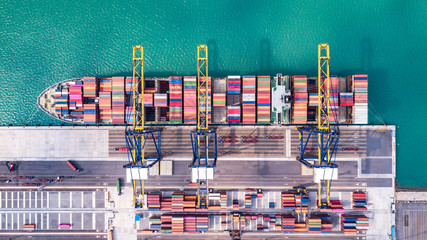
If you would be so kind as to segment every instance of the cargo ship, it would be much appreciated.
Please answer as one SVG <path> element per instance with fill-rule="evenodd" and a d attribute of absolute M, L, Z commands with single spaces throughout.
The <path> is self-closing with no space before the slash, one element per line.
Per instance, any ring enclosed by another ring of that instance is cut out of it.
<path fill-rule="evenodd" d="M 308 77 L 304 75 L 297 75 L 293 76 L 278 74 L 274 76 L 235 75 L 221 78 L 208 77 L 208 121 L 212 124 L 284 124 L 317 124 L 318 93 L 317 77 Z M 133 122 L 132 110 L 134 105 L 131 100 L 132 92 L 132 77 L 114 77 L 108 78 L 85 77 L 66 80 L 53 85 L 42 92 L 38 98 L 38 105 L 45 112 L 54 118 L 68 123 L 94 125 L 117 125 L 129 124 Z M 197 76 L 173 76 L 166 78 L 144 78 L 144 94 L 145 120 L 147 124 L 171 125 L 190 124 L 196 124 L 197 118 Z M 329 119 L 330 123 L 349 124 L 368 124 L 368 77 L 365 73 L 346 77 L 330 76 L 330 110 Z"/>

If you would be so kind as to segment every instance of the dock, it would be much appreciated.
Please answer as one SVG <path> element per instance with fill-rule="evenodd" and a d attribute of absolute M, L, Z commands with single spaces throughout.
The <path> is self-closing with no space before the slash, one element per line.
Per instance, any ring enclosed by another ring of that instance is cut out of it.
<path fill-rule="evenodd" d="M 141 233 L 148 227 L 147 218 L 157 213 L 132 207 L 132 190 L 130 184 L 124 182 L 123 195 L 118 196 L 114 186 L 117 178 L 126 179 L 124 165 L 128 163 L 127 153 L 114 150 L 125 147 L 124 127 L 90 126 L 46 127 L 0 127 L 0 161 L 19 162 L 16 172 L 9 172 L 6 167 L 1 168 L 0 199 L 0 234 L 12 236 L 22 229 L 23 219 L 33 219 L 38 222 L 36 228 L 39 235 L 58 230 L 57 224 L 73 221 L 72 229 L 68 230 L 76 234 L 105 237 L 113 226 L 118 239 L 141 239 L 152 236 L 158 239 L 170 239 L 170 235 L 158 233 Z M 386 239 L 395 221 L 390 206 L 395 200 L 396 157 L 395 152 L 395 126 L 340 126 L 341 135 L 336 162 L 338 166 L 338 180 L 333 181 L 331 189 L 331 199 L 340 199 L 346 214 L 363 214 L 369 217 L 369 232 L 343 236 L 339 228 L 339 214 L 332 213 L 333 231 L 329 234 L 315 234 L 305 233 L 285 234 L 274 230 L 258 232 L 252 223 L 248 223 L 244 235 L 246 239 L 270 238 L 288 236 L 305 238 L 312 236 L 322 239 L 353 239 L 360 237 L 371 239 Z M 265 198 L 256 201 L 253 212 L 289 213 L 280 208 L 280 193 L 305 184 L 310 194 L 310 202 L 316 202 L 317 184 L 313 184 L 313 173 L 296 161 L 299 150 L 298 132 L 295 126 L 217 126 L 218 136 L 236 135 L 238 140 L 243 136 L 256 136 L 257 141 L 253 143 L 223 143 L 218 141 L 218 160 L 213 179 L 208 186 L 214 190 L 227 192 L 229 208 L 233 198 L 243 199 L 245 189 L 263 189 Z M 192 177 L 188 165 L 192 160 L 190 138 L 191 126 L 164 126 L 162 130 L 162 161 L 173 161 L 173 174 L 169 176 L 155 175 L 145 181 L 146 191 L 162 191 L 166 195 L 176 191 L 195 192 L 195 186 L 188 186 L 186 181 Z M 216 216 L 225 213 L 208 210 L 212 216 L 211 229 L 203 235 L 224 239 L 229 237 L 224 231 L 229 227 L 220 225 Z M 367 192 L 368 204 L 366 212 L 352 210 L 351 196 L 354 191 Z M 65 178 L 62 182 L 44 183 L 38 186 L 21 186 L 25 183 L 34 183 L 35 179 L 55 179 L 60 176 Z M 79 173 L 72 171 L 66 164 L 67 160 L 75 161 L 83 171 Z M 174 235 L 174 239 L 200 239 L 200 235 L 185 235 Z M 84 197 L 92 199 L 89 207 L 81 205 Z M 267 204 L 276 201 L 276 208 L 269 210 Z M 146 153 L 153 151 L 153 146 L 147 144 Z M 316 213 L 316 207 L 313 203 L 311 212 Z M 268 136 L 282 136 L 276 139 L 269 139 Z M 308 144 L 315 151 L 315 142 Z M 134 217 L 141 216 L 140 220 Z"/>

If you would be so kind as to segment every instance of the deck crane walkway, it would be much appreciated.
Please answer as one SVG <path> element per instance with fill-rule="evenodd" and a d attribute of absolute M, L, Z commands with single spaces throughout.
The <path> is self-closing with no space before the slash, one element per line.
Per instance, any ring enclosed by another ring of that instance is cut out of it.
<path fill-rule="evenodd" d="M 143 61 L 144 57 L 143 52 L 143 47 L 139 45 L 133 46 L 133 74 L 132 89 L 133 93 L 132 98 L 133 106 L 131 115 L 130 111 L 126 113 L 126 119 L 132 121 L 133 119 L 132 125 L 127 123 L 125 131 L 125 136 L 128 153 L 129 164 L 125 165 L 127 177 L 128 181 L 132 181 L 134 196 L 134 203 L 135 207 L 144 207 L 144 180 L 148 178 L 148 169 L 159 162 L 161 159 L 161 133 L 159 129 L 151 128 L 149 129 L 145 128 L 144 103 L 144 76 Z M 156 151 L 156 155 L 153 157 L 145 157 L 145 148 L 149 135 L 153 141 Z M 149 159 L 153 161 L 148 165 L 145 160 L 149 160 Z M 157 134 L 157 143 L 155 138 L 154 134 Z"/>
<path fill-rule="evenodd" d="M 300 154 L 297 158 L 297 160 L 307 167 L 310 168 L 314 168 L 314 182 L 318 184 L 318 208 L 330 208 L 330 191 L 331 181 L 338 179 L 338 166 L 335 162 L 340 133 L 338 123 L 334 125 L 330 125 L 330 94 L 331 86 L 329 70 L 329 44 L 319 44 L 318 49 L 318 97 L 317 120 L 318 123 L 317 128 L 302 127 L 298 128 L 300 141 Z M 310 139 L 310 138 L 315 136 L 317 137 L 318 155 L 317 157 L 313 157 L 305 156 L 305 150 Z M 308 134 L 307 138 L 304 142 L 304 133 Z M 334 116 L 336 121 L 339 116 Z M 332 114 L 336 114 L 336 111 L 332 111 Z M 313 163 L 317 160 L 317 164 Z"/>
<path fill-rule="evenodd" d="M 197 115 L 197 128 L 190 132 L 193 155 L 192 163 L 188 166 L 192 169 L 192 183 L 198 183 L 197 198 L 197 203 L 199 208 L 207 208 L 209 203 L 209 191 L 208 180 L 213 179 L 213 171 L 216 166 L 217 156 L 217 138 L 216 129 L 212 128 L 209 128 L 209 110 L 208 101 L 210 92 L 209 91 L 208 62 L 208 49 L 207 45 L 198 45 L 197 50 L 197 82 L 198 80 L 197 91 L 198 106 Z"/>

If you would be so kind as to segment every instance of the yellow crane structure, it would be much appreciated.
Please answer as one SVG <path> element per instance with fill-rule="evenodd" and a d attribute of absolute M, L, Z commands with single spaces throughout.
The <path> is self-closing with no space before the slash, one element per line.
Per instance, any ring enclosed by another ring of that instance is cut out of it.
<path fill-rule="evenodd" d="M 135 207 L 143 207 L 144 203 L 144 182 L 148 177 L 148 169 L 159 162 L 161 158 L 161 153 L 160 149 L 161 145 L 160 129 L 145 128 L 144 91 L 144 53 L 142 45 L 137 45 L 133 47 L 133 56 L 132 95 L 131 99 L 132 103 L 132 112 L 126 112 L 126 117 L 127 123 L 125 132 L 125 136 L 128 153 L 129 164 L 124 166 L 127 170 L 127 179 L 132 181 L 134 197 L 133 198 Z M 153 157 L 145 157 L 145 148 L 149 135 L 153 141 L 157 156 Z M 145 163 L 147 159 L 154 160 L 149 164 Z M 155 138 L 154 134 L 157 134 L 157 143 Z"/>
<path fill-rule="evenodd" d="M 197 201 L 199 208 L 207 208 L 209 204 L 209 189 L 208 180 L 213 178 L 213 170 L 216 166 L 217 156 L 217 139 L 216 130 L 213 128 L 209 128 L 209 86 L 208 63 L 208 49 L 207 45 L 198 45 L 197 50 L 197 109 L 197 126 L 195 130 L 190 133 L 193 153 L 193 160 L 189 167 L 192 168 L 192 182 L 198 182 Z"/>
<path fill-rule="evenodd" d="M 330 125 L 330 90 L 331 86 L 329 66 L 330 68 L 329 44 L 318 44 L 318 77 L 317 81 L 318 95 L 317 122 L 317 127 L 315 128 L 304 127 L 298 128 L 300 141 L 300 156 L 297 157 L 297 160 L 307 167 L 314 168 L 314 182 L 318 183 L 318 206 L 321 208 L 330 208 L 330 188 L 332 180 L 337 179 L 338 175 L 338 165 L 335 164 L 335 160 L 339 139 L 340 133 L 338 124 L 334 125 Z M 318 153 L 316 157 L 305 156 L 305 150 L 311 136 L 316 136 Z M 304 132 L 308 133 L 308 137 L 304 141 Z M 316 165 L 306 160 L 318 161 Z"/>

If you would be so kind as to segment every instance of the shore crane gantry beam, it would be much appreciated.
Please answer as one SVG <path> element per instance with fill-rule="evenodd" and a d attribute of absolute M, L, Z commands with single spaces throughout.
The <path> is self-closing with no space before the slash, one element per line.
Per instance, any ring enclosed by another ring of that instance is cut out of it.
<path fill-rule="evenodd" d="M 213 178 L 213 170 L 216 166 L 217 154 L 217 139 L 216 130 L 213 128 L 209 128 L 209 86 L 208 63 L 208 49 L 207 45 L 198 45 L 197 50 L 197 106 L 197 125 L 196 130 L 190 132 L 193 154 L 193 158 L 192 162 L 189 166 L 192 170 L 192 182 L 198 182 L 197 201 L 199 208 L 207 208 L 209 203 L 209 189 L 208 180 Z M 209 150 L 213 151 L 212 157 L 209 152 Z M 205 185 L 203 190 L 202 188 L 203 184 Z"/>
<path fill-rule="evenodd" d="M 127 174 L 132 181 L 134 194 L 133 198 L 135 207 L 143 207 L 144 203 L 144 180 L 148 178 L 148 169 L 160 161 L 161 157 L 161 139 L 160 130 L 158 129 L 145 128 L 144 89 L 144 55 L 143 48 L 141 45 L 133 46 L 133 64 L 132 87 L 132 115 L 128 115 L 131 113 L 126 111 L 126 121 L 128 121 L 125 131 L 125 136 L 128 153 L 129 164 L 124 166 L 127 170 Z M 153 157 L 145 157 L 145 147 L 147 143 L 148 136 L 151 136 L 155 147 L 157 156 Z M 154 161 L 147 165 L 145 161 L 149 159 Z M 157 132 L 157 143 L 154 135 Z M 129 121 L 133 121 L 130 126 Z"/>
<path fill-rule="evenodd" d="M 330 91 L 331 85 L 329 68 L 330 64 L 329 49 L 329 44 L 318 44 L 318 78 L 317 85 L 318 91 L 317 128 L 312 128 L 304 127 L 298 128 L 300 141 L 300 154 L 297 158 L 297 160 L 307 167 L 314 168 L 315 172 L 314 177 L 316 182 L 318 182 L 318 206 L 321 208 L 330 208 L 330 191 L 331 181 L 337 178 L 337 169 L 338 167 L 332 159 L 336 157 L 336 155 L 340 132 L 338 123 L 333 125 L 330 124 Z M 304 156 L 305 150 L 309 141 L 310 137 L 316 135 L 317 139 L 318 154 L 317 157 L 308 157 Z M 304 142 L 304 132 L 308 133 L 307 139 Z M 306 160 L 318 161 L 316 165 Z M 322 200 L 326 197 L 326 201 Z"/>

